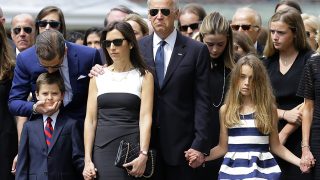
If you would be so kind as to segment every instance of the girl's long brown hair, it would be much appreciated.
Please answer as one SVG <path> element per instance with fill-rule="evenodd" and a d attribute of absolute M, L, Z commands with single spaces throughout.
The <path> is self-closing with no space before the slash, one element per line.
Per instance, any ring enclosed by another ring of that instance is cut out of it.
<path fill-rule="evenodd" d="M 240 108 L 242 104 L 242 96 L 239 91 L 240 87 L 239 86 L 242 66 L 247 65 L 251 67 L 253 71 L 253 75 L 250 88 L 251 92 L 251 98 L 256 107 L 255 114 L 255 123 L 260 132 L 264 134 L 270 134 L 273 128 L 273 123 L 276 118 L 278 118 L 275 109 L 276 107 L 275 102 L 275 98 L 273 94 L 271 84 L 266 70 L 262 62 L 254 55 L 249 54 L 243 57 L 239 60 L 231 72 L 229 90 L 227 93 L 225 101 L 226 107 L 226 114 L 224 120 L 226 127 L 232 127 L 241 123 L 239 118 L 240 114 Z"/>

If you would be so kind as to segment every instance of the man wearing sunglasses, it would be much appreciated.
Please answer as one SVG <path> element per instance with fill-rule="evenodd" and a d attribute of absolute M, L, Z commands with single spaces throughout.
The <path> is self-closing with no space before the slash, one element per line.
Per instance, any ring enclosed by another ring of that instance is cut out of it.
<path fill-rule="evenodd" d="M 261 29 L 261 25 L 262 23 L 260 14 L 256 11 L 255 10 L 248 7 L 243 7 L 245 8 L 240 8 L 236 10 L 235 14 L 233 16 L 231 26 L 234 31 L 238 31 L 245 34 L 250 37 L 257 51 L 258 55 L 262 56 L 264 48 L 263 45 L 257 43 L 257 39 Z"/>
<path fill-rule="evenodd" d="M 142 39 L 139 43 L 142 54 L 147 63 L 155 72 L 155 81 L 153 124 L 153 131 L 150 146 L 158 149 L 159 160 L 156 166 L 156 179 L 182 179 L 186 180 L 197 179 L 196 171 L 193 169 L 201 165 L 204 161 L 204 154 L 209 152 L 210 146 L 209 133 L 210 121 L 208 117 L 209 103 L 208 80 L 209 68 L 209 55 L 208 48 L 203 44 L 184 36 L 174 28 L 174 22 L 178 17 L 178 1 L 174 0 L 148 0 L 148 6 L 149 10 L 148 17 L 154 29 L 154 33 Z M 197 154 L 198 159 L 189 165 L 185 158 L 185 152 Z"/>
<path fill-rule="evenodd" d="M 19 14 L 15 16 L 14 16 L 11 23 L 11 36 L 16 48 L 15 47 L 15 52 L 16 56 L 21 52 L 32 46 L 34 44 L 35 36 L 35 23 L 33 17 L 29 14 Z"/>
<path fill-rule="evenodd" d="M 52 73 L 53 72 L 59 71 L 64 81 L 66 88 L 65 96 L 63 102 L 64 112 L 73 118 L 84 122 L 89 80 L 88 74 L 93 65 L 101 63 L 99 52 L 95 49 L 70 43 L 64 40 L 63 36 L 59 31 L 49 29 L 38 35 L 34 46 L 20 53 L 17 58 L 12 87 L 9 98 L 9 108 L 13 115 L 18 116 L 23 116 L 27 117 L 33 114 L 45 114 L 51 111 L 55 111 L 59 105 L 57 104 L 49 107 L 43 102 L 36 102 L 35 91 L 36 80 L 39 75 L 44 72 Z M 27 97 L 30 92 L 32 92 L 34 102 L 27 101 Z"/>

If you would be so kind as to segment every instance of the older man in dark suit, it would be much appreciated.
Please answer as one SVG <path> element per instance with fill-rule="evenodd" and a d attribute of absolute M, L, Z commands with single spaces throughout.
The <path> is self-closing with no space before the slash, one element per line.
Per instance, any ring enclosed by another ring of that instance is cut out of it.
<path fill-rule="evenodd" d="M 197 179 L 195 172 L 192 168 L 198 167 L 203 162 L 204 154 L 209 153 L 209 133 L 210 121 L 208 116 L 209 106 L 208 80 L 209 62 L 210 57 L 207 47 L 203 44 L 186 37 L 177 31 L 174 27 L 174 22 L 178 17 L 178 2 L 175 0 L 148 0 L 149 13 L 148 17 L 151 22 L 155 33 L 142 39 L 139 44 L 143 55 L 148 64 L 155 72 L 155 98 L 153 118 L 154 122 L 153 127 L 154 132 L 151 141 L 152 145 L 158 149 L 160 170 L 158 173 L 163 175 L 162 179 Z M 189 167 L 184 155 L 184 151 L 198 153 L 198 160 Z"/>

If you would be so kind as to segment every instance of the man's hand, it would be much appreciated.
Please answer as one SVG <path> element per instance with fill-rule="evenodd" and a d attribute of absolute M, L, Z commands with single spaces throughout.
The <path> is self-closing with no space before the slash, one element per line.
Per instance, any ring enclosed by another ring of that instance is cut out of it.
<path fill-rule="evenodd" d="M 204 155 L 200 152 L 191 148 L 189 150 L 185 152 L 185 156 L 189 162 L 189 166 L 193 167 L 191 168 L 196 168 L 202 165 L 205 161 Z"/>
<path fill-rule="evenodd" d="M 54 104 L 50 105 L 45 101 L 37 101 L 35 105 L 35 111 L 40 114 L 50 114 L 56 112 L 59 108 L 62 103 L 61 101 L 55 102 Z"/>
<path fill-rule="evenodd" d="M 103 65 L 96 64 L 96 65 L 91 68 L 93 69 L 91 69 L 89 74 L 87 75 L 90 77 L 95 77 L 99 75 L 101 75 L 105 73 L 103 69 L 104 67 L 108 67 L 107 66 L 106 64 L 102 66 Z"/>

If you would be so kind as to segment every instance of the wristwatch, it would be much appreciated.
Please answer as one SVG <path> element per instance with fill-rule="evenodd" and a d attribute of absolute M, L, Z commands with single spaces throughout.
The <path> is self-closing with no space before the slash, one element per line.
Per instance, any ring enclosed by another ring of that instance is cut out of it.
<path fill-rule="evenodd" d="M 146 151 L 140 151 L 140 154 L 147 156 L 148 156 L 148 152 Z"/>
<path fill-rule="evenodd" d="M 36 110 L 37 104 L 35 104 L 37 103 L 33 104 L 32 109 L 32 113 L 34 114 L 38 114 L 38 112 Z"/>

